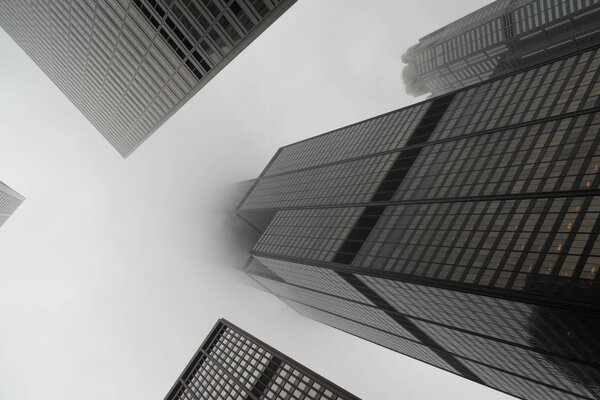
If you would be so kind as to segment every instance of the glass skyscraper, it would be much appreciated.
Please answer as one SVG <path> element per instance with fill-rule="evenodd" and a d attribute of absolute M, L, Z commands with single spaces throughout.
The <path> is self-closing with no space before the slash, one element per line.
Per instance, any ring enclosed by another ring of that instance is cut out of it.
<path fill-rule="evenodd" d="M 279 400 L 358 400 L 360 399 L 303 366 L 226 320 L 220 319 L 213 328 L 206 339 L 169 392 L 164 400 L 260 400 L 264 399 Z"/>
<path fill-rule="evenodd" d="M 528 400 L 600 399 L 600 115 L 600 50 L 597 46 L 559 57 L 284 147 L 277 152 L 238 207 L 238 213 L 249 221 L 261 221 L 264 231 L 253 248 L 245 269 L 253 278 L 300 313 L 331 326 L 497 390 Z"/>
<path fill-rule="evenodd" d="M 122 156 L 126 157 L 133 151 L 199 90 L 293 4 L 296 0 L 113 0 L 38 1 L 4 0 L 0 2 L 0 25 L 74 104 Z"/>
<path fill-rule="evenodd" d="M 600 42 L 600 28 L 597 22 L 600 18 L 600 0 L 498 0 L 422 38 L 403 55 L 403 60 L 406 64 L 403 74 L 408 94 L 417 95 L 431 93 L 435 96 L 463 88 L 469 85 L 482 82 L 492 77 L 515 71 L 529 65 L 587 48 Z"/>
<path fill-rule="evenodd" d="M 8 218 L 12 215 L 19 206 L 25 199 L 24 197 L 0 181 L 0 227 L 5 223 Z"/>

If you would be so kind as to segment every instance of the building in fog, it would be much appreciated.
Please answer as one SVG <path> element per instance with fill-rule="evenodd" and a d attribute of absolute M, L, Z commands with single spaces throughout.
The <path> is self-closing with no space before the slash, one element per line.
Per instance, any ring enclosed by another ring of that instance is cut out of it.
<path fill-rule="evenodd" d="M 25 199 L 24 197 L 0 181 L 0 227 L 5 223 L 8 218 L 12 215 L 19 206 Z"/>
<path fill-rule="evenodd" d="M 359 400 L 358 398 L 286 356 L 224 319 L 220 319 L 216 324 L 174 385 L 164 400 L 258 400 L 262 399 L 285 400 Z"/>
<path fill-rule="evenodd" d="M 296 0 L 137 0 L 49 2 L 6 0 L 0 3 L 0 25 L 74 104 L 122 156 L 126 157 L 133 151 L 261 33 L 293 4 Z"/>
<path fill-rule="evenodd" d="M 252 250 L 246 269 L 253 278 L 300 313 L 331 326 L 497 390 L 528 400 L 600 399 L 600 144 L 600 49 L 596 47 L 557 58 L 284 147 L 279 150 L 237 208 L 246 219 L 262 219 L 267 226 Z"/>
<path fill-rule="evenodd" d="M 407 64 L 402 72 L 408 93 L 416 96 L 430 92 L 435 96 L 450 92 L 498 76 L 512 72 L 527 66 L 590 47 L 600 42 L 600 0 L 498 0 L 422 38 L 403 55 L 403 61 Z"/>

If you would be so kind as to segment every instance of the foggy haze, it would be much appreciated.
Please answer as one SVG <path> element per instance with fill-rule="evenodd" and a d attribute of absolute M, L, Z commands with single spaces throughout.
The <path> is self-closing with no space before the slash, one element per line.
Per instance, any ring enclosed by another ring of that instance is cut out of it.
<path fill-rule="evenodd" d="M 472 0 L 455 2 L 300 0 L 234 60 L 126 160 L 119 155 L 12 40 L 0 29 L 0 179 L 27 198 L 0 230 L 0 400 L 65 399 L 162 399 L 217 319 L 224 317 L 362 399 L 508 399 L 508 396 L 298 315 L 274 296 L 247 285 L 232 265 L 231 249 L 223 245 L 224 223 L 219 207 L 225 185 L 256 177 L 279 147 L 419 101 L 404 94 L 401 54 L 422 36 L 488 3 Z"/>

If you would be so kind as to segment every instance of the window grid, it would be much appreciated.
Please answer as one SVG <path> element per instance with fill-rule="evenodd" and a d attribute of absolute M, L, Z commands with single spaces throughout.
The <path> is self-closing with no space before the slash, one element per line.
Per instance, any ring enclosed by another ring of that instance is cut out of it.
<path fill-rule="evenodd" d="M 304 287 L 312 290 L 316 290 L 335 295 L 341 297 L 369 304 L 369 300 L 330 269 L 315 267 L 309 265 L 258 256 L 252 257 L 257 260 L 279 278 L 287 283 Z"/>
<path fill-rule="evenodd" d="M 548 57 L 562 47 L 578 48 L 586 42 L 585 35 L 590 33 L 594 26 L 588 22 L 598 17 L 600 10 L 598 0 L 575 1 L 571 0 L 529 0 L 516 3 L 506 0 L 496 2 L 450 24 L 421 40 L 404 55 L 405 62 L 409 63 L 423 86 L 435 95 L 439 95 L 484 81 L 505 71 L 509 71 L 528 64 L 533 59 L 540 60 Z"/>
<path fill-rule="evenodd" d="M 557 284 L 564 284 L 571 279 L 590 281 L 596 277 L 600 260 L 595 249 L 589 256 L 582 254 L 599 217 L 600 197 L 587 198 L 565 198 L 506 200 L 389 206 L 358 254 L 353 265 L 359 267 L 464 283 L 520 291 L 526 290 L 526 286 L 540 277 L 553 275 L 559 278 Z M 583 255 L 586 266 L 580 276 L 573 276 L 577 263 Z M 516 273 L 516 280 L 509 279 Z"/>
<path fill-rule="evenodd" d="M 341 164 L 330 165 L 308 170 L 303 170 L 283 175 L 262 178 L 243 203 L 241 209 L 286 207 L 309 206 L 332 204 L 342 204 L 366 202 L 370 200 L 398 154 L 386 154 L 352 161 Z"/>
<path fill-rule="evenodd" d="M 170 400 L 229 400 L 252 399 L 295 400 L 357 400 L 354 396 L 345 393 L 330 383 L 285 356 L 275 354 L 259 341 L 225 321 L 219 321 L 198 353 L 196 359 L 186 370 L 183 377 L 166 398 Z"/>
<path fill-rule="evenodd" d="M 12 215 L 24 200 L 24 198 L 7 186 L 0 182 L 0 227 L 5 223 L 8 218 Z"/>
<path fill-rule="evenodd" d="M 243 40 L 280 6 L 284 7 L 292 1 L 274 2 L 267 0 L 179 0 L 175 1 L 147 0 L 128 0 L 108 1 L 72 0 L 68 2 L 24 2 L 16 0 L 6 0 L 0 7 L 0 24 L 90 121 L 122 155 L 126 156 L 206 81 L 206 74 L 218 66 L 236 46 L 243 46 Z"/>
<path fill-rule="evenodd" d="M 600 155 L 596 155 L 600 137 L 600 112 L 508 130 L 426 146 L 392 200 L 404 201 L 429 198 L 463 197 L 597 189 L 596 178 L 600 170 Z"/>
<path fill-rule="evenodd" d="M 362 207 L 352 208 L 312 209 L 302 210 L 286 210 L 278 211 L 275 217 L 254 247 L 253 251 L 325 261 L 331 261 L 344 240 L 363 211 Z"/>
<path fill-rule="evenodd" d="M 398 312 L 455 328 L 545 351 L 595 363 L 599 362 L 600 346 L 594 338 L 594 332 L 600 331 L 600 325 L 594 327 L 586 314 L 569 311 L 554 310 L 550 308 L 496 298 L 376 277 L 356 274 L 355 276 L 394 307 Z M 577 332 L 577 335 L 564 336 L 563 332 Z"/>
<path fill-rule="evenodd" d="M 360 157 L 403 147 L 430 105 L 425 103 L 403 109 L 340 129 L 303 141 L 284 147 L 265 174 L 267 176 L 283 173 L 298 169 Z"/>
<path fill-rule="evenodd" d="M 499 128 L 503 126 L 524 123 L 600 106 L 600 50 L 592 50 L 530 70 L 459 92 L 433 134 L 431 141 Z"/>

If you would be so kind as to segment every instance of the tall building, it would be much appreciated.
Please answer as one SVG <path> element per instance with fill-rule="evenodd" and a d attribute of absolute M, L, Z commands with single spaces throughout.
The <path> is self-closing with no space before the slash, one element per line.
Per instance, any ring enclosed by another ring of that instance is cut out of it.
<path fill-rule="evenodd" d="M 259 400 L 263 399 L 282 400 L 358 400 L 360 399 L 303 366 L 226 320 L 220 319 L 210 333 L 169 392 L 164 400 Z"/>
<path fill-rule="evenodd" d="M 6 221 L 14 212 L 25 199 L 24 197 L 0 181 L 0 228 Z"/>
<path fill-rule="evenodd" d="M 600 0 L 498 0 L 422 38 L 403 55 L 403 61 L 408 65 L 402 70 L 407 92 L 413 95 L 431 93 L 435 96 L 447 93 L 537 63 L 589 47 L 600 42 L 600 27 L 597 22 L 600 18 Z"/>
<path fill-rule="evenodd" d="M 3 0 L 0 4 L 0 25 L 74 104 L 122 156 L 128 156 L 212 78 L 293 4 L 295 0 L 110 0 L 41 1 Z"/>
<path fill-rule="evenodd" d="M 257 281 L 300 313 L 326 324 L 489 387 L 528 400 L 600 399 L 600 96 L 600 50 L 598 46 L 537 65 L 283 147 L 278 151 L 237 208 L 246 219 L 262 218 L 268 225 L 252 250 L 245 270 Z"/>

